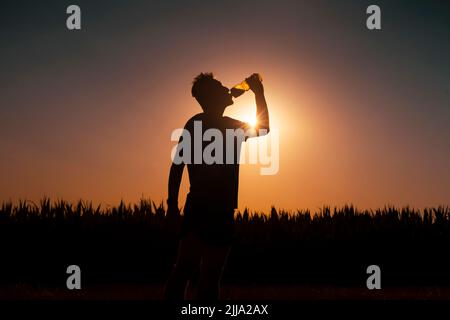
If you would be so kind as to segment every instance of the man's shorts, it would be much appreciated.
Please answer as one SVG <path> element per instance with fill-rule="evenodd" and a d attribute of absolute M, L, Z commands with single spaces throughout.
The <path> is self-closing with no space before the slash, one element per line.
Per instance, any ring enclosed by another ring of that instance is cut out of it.
<path fill-rule="evenodd" d="M 223 206 L 216 206 L 212 204 L 200 203 L 192 201 L 188 198 L 184 210 L 184 215 L 182 229 L 182 236 L 186 236 L 190 232 L 195 233 L 205 243 L 217 246 L 228 246 L 232 244 L 234 233 L 234 209 L 224 209 Z"/>

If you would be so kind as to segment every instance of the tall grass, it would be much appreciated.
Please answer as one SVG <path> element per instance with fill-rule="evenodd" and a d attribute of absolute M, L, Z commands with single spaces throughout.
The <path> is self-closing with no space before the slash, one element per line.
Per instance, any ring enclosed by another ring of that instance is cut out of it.
<path fill-rule="evenodd" d="M 314 212 L 307 210 L 290 211 L 272 208 L 270 212 L 257 212 L 246 209 L 235 214 L 236 231 L 234 244 L 225 273 L 225 281 L 259 283 L 318 283 L 344 285 L 364 285 L 366 277 L 365 270 L 369 264 L 379 264 L 383 271 L 383 284 L 450 285 L 450 261 L 447 257 L 450 246 L 450 207 L 427 208 L 420 210 L 407 207 L 397 208 L 390 206 L 374 210 L 360 210 L 351 205 L 338 208 L 324 207 Z M 88 283 L 125 281 L 130 282 L 164 282 L 175 259 L 179 231 L 183 216 L 167 217 L 165 205 L 146 199 L 141 199 L 138 203 L 128 204 L 123 202 L 113 207 L 105 207 L 84 201 L 73 203 L 62 200 L 55 201 L 45 198 L 36 203 L 31 201 L 5 202 L 0 206 L 0 242 L 2 246 L 2 259 L 0 265 L 0 283 L 11 282 L 24 282 L 65 285 L 65 268 L 71 264 L 79 264 L 84 272 L 84 278 Z"/>
<path fill-rule="evenodd" d="M 450 217 L 450 207 L 442 206 L 420 210 L 408 207 L 398 208 L 390 206 L 373 210 L 360 210 L 351 205 L 346 205 L 341 208 L 325 206 L 313 213 L 308 209 L 291 211 L 272 207 L 270 213 L 255 211 L 245 208 L 243 212 L 237 211 L 235 215 L 235 221 L 242 223 L 259 222 L 263 223 L 288 222 L 292 224 L 303 223 L 320 223 L 327 224 L 355 219 L 359 221 L 369 221 L 380 223 L 399 223 L 428 225 L 449 223 Z M 119 220 L 154 219 L 161 221 L 166 218 L 166 208 L 162 202 L 158 204 L 151 200 L 142 198 L 138 203 L 132 204 L 121 201 L 119 205 L 102 207 L 101 205 L 94 206 L 92 202 L 80 200 L 74 204 L 64 200 L 59 200 L 52 202 L 50 198 L 43 198 L 38 203 L 28 200 L 20 200 L 16 205 L 9 201 L 1 203 L 0 217 L 1 221 L 23 221 L 36 219 L 55 220 L 80 218 L 88 220 L 93 217 L 100 217 L 105 219 L 114 218 Z"/>

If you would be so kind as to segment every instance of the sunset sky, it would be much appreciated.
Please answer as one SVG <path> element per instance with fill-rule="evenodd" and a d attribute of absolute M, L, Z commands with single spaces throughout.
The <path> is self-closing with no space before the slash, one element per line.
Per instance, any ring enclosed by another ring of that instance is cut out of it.
<path fill-rule="evenodd" d="M 351 203 L 361 208 L 374 208 L 389 205 L 424 207 L 450 204 L 450 3 L 445 1 L 207 1 L 27 1 L 2 1 L 0 8 L 0 201 L 24 199 L 38 200 L 44 196 L 74 200 L 83 199 L 107 205 L 117 204 L 121 199 L 135 203 L 142 195 L 158 202 L 166 199 L 170 152 L 174 144 L 170 138 L 173 129 L 183 127 L 187 119 L 202 110 L 190 93 L 192 80 L 199 72 L 212 72 L 226 86 L 233 86 L 255 71 L 262 74 L 273 129 L 278 129 L 280 136 L 280 161 L 278 174 L 271 176 L 259 175 L 260 165 L 241 165 L 239 206 L 268 211 L 271 205 L 285 209 L 316 208 Z M 255 113 L 253 93 L 245 93 L 225 114 L 245 121 Z M 82 12 L 82 31 L 69 31 L 66 27 L 66 6 L 78 3 Z M 377 3 L 382 9 L 382 31 L 369 31 L 366 27 L 366 7 Z M 183 205 L 189 182 L 185 173 L 179 203 Z"/>

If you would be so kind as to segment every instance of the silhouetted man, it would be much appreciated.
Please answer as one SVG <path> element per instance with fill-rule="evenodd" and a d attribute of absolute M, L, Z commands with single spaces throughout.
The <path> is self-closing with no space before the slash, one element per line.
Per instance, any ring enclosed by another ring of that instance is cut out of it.
<path fill-rule="evenodd" d="M 204 111 L 189 119 L 184 128 L 191 138 L 190 151 L 191 160 L 186 163 L 172 163 L 169 177 L 168 216 L 178 213 L 178 196 L 184 165 L 187 164 L 190 186 L 185 205 L 181 239 L 179 245 L 177 260 L 165 288 L 165 298 L 175 300 L 180 300 L 184 298 L 188 282 L 196 269 L 200 266 L 197 294 L 197 298 L 213 300 L 218 299 L 220 278 L 229 252 L 233 235 L 234 211 L 237 207 L 239 168 L 239 156 L 242 142 L 248 138 L 269 133 L 269 116 L 262 83 L 256 73 L 246 79 L 255 96 L 257 109 L 257 124 L 253 128 L 248 124 L 229 117 L 224 117 L 223 113 L 226 107 L 234 103 L 229 89 L 225 87 L 209 73 L 202 73 L 195 78 L 192 88 L 192 93 Z M 222 133 L 222 154 L 213 154 L 215 162 L 207 161 L 202 158 L 200 163 L 195 157 L 203 154 L 210 141 L 202 141 L 203 134 L 209 129 L 215 129 Z M 236 135 L 230 137 L 225 131 L 241 129 L 245 132 L 243 140 Z M 201 139 L 201 149 L 193 143 L 195 139 Z M 181 135 L 179 145 L 186 138 Z M 234 139 L 231 145 L 229 139 Z M 194 136 L 200 134 L 200 138 Z"/>

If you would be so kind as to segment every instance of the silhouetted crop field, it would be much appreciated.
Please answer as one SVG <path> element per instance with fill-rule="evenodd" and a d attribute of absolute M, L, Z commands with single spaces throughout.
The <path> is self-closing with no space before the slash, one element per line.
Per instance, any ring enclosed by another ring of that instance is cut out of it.
<path fill-rule="evenodd" d="M 381 267 L 383 286 L 450 286 L 450 209 L 445 207 L 417 210 L 406 208 L 399 209 L 390 207 L 372 211 L 359 210 L 351 206 L 333 209 L 326 207 L 317 212 L 303 211 L 290 212 L 274 209 L 267 214 L 244 211 L 235 215 L 236 231 L 234 244 L 224 275 L 224 284 L 292 285 L 365 286 L 367 266 L 375 264 Z M 73 204 L 63 201 L 52 202 L 48 199 L 42 199 L 38 205 L 25 200 L 17 204 L 3 203 L 0 212 L 0 241 L 2 248 L 0 270 L 0 280 L 3 285 L 26 283 L 36 286 L 65 287 L 67 266 L 74 264 L 81 266 L 83 286 L 103 284 L 138 283 L 142 284 L 163 283 L 167 277 L 175 258 L 179 231 L 183 216 L 167 217 L 163 206 L 144 199 L 134 205 L 121 204 L 111 208 L 94 207 L 91 203 L 80 202 Z"/>

